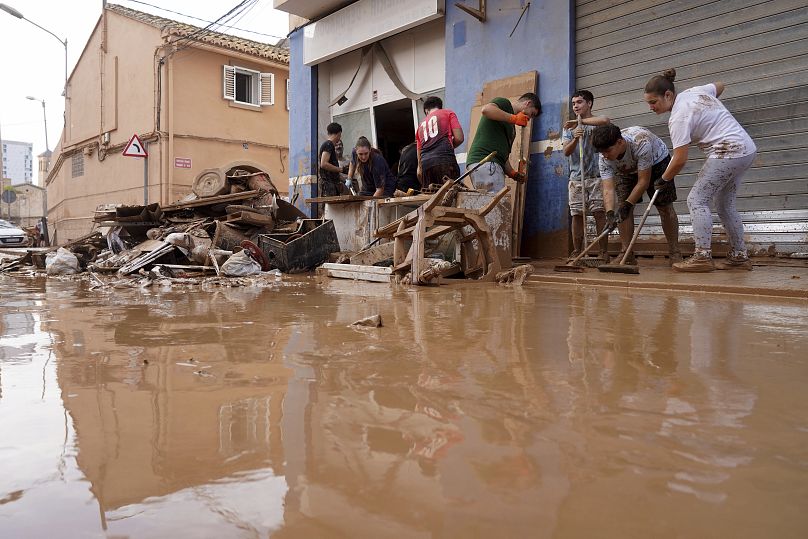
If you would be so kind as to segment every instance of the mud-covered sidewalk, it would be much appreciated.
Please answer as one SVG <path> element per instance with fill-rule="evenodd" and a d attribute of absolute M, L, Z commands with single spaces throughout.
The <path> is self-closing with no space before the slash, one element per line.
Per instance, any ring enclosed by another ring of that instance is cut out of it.
<path fill-rule="evenodd" d="M 532 261 L 535 271 L 527 281 L 534 283 L 547 283 L 635 289 L 747 295 L 802 299 L 808 299 L 808 260 L 799 260 L 772 258 L 753 258 L 754 271 L 716 271 L 709 273 L 681 273 L 673 271 L 664 259 L 639 258 L 640 275 L 601 272 L 594 268 L 586 268 L 583 273 L 555 272 L 553 266 L 566 263 L 560 259 Z"/>

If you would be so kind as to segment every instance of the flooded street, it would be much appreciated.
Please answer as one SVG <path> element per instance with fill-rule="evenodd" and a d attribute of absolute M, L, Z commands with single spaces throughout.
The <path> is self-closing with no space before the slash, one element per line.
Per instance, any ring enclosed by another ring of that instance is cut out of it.
<path fill-rule="evenodd" d="M 85 282 L 0 278 L 0 537 L 276 537 L 280 538 L 557 537 L 805 537 L 808 533 L 808 321 L 806 302 L 540 286 L 517 288 L 464 284 L 419 289 L 305 277 L 286 278 L 266 288 L 89 290 Z M 352 321 L 380 313 L 383 328 L 351 328 Z"/>

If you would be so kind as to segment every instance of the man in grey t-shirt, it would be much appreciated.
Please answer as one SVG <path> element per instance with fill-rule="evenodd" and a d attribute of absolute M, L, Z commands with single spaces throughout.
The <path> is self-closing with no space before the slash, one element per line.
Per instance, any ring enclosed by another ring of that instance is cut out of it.
<path fill-rule="evenodd" d="M 627 249 L 634 231 L 633 206 L 642 201 L 643 192 L 653 197 L 655 180 L 661 177 L 670 161 L 670 154 L 664 142 L 646 128 L 635 126 L 621 130 L 613 124 L 595 128 L 592 140 L 593 145 L 600 154 L 599 169 L 603 184 L 604 204 L 607 211 L 607 220 L 610 225 L 619 221 L 619 230 L 623 253 Z M 677 198 L 675 184 L 672 178 L 660 191 L 654 203 L 660 216 L 662 226 L 669 248 L 670 263 L 682 261 L 678 240 L 678 218 L 672 204 Z M 630 253 L 628 263 L 634 263 L 634 255 Z M 618 206 L 615 214 L 615 194 Z"/>

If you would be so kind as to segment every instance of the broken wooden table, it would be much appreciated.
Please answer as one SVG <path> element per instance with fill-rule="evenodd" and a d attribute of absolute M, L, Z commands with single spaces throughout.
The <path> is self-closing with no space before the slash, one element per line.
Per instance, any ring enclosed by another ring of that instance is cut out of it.
<path fill-rule="evenodd" d="M 473 230 L 470 234 L 464 235 L 459 239 L 462 257 L 469 257 L 475 251 L 472 247 L 472 242 L 477 241 L 480 247 L 477 253 L 477 260 L 465 264 L 473 269 L 466 271 L 467 276 L 476 276 L 483 281 L 493 281 L 501 268 L 490 228 L 484 218 L 508 192 L 509 188 L 505 187 L 497 193 L 488 204 L 479 210 L 442 205 L 452 189 L 459 189 L 448 181 L 420 207 L 401 218 L 377 230 L 375 236 L 383 238 L 394 238 L 394 260 L 393 273 L 401 277 L 410 271 L 412 284 L 428 284 L 436 275 L 425 257 L 425 241 L 470 226 Z"/>

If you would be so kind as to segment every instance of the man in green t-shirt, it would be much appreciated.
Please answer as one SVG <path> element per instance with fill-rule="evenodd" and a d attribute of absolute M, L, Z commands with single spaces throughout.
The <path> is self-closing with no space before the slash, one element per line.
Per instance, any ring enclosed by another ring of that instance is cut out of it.
<path fill-rule="evenodd" d="M 505 186 L 505 175 L 518 181 L 524 181 L 523 173 L 513 170 L 509 163 L 509 156 L 516 133 L 515 125 L 526 126 L 529 120 L 538 116 L 541 112 L 541 103 L 536 93 L 525 93 L 516 102 L 497 96 L 481 109 L 482 116 L 466 158 L 466 169 L 470 168 L 493 151 L 497 152 L 496 157 L 473 172 L 470 177 L 475 187 L 490 192 L 497 192 Z"/>

